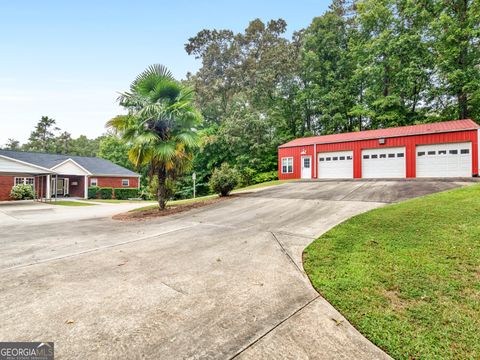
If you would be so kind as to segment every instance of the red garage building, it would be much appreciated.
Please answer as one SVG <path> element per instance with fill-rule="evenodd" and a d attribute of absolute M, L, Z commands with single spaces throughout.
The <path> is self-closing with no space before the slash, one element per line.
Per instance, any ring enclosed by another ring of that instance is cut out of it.
<path fill-rule="evenodd" d="M 279 179 L 346 178 L 404 178 L 427 177 L 464 177 L 479 176 L 479 148 L 480 126 L 470 119 L 459 120 L 348 133 L 302 138 L 296 139 L 280 146 L 278 150 L 278 165 Z"/>

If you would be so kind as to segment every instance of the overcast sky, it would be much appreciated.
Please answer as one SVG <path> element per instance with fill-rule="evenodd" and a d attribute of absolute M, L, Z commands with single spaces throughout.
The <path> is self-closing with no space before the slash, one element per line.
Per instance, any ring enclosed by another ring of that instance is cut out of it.
<path fill-rule="evenodd" d="M 195 72 L 201 64 L 185 52 L 184 43 L 202 29 L 226 28 L 241 32 L 254 17 L 266 21 L 281 17 L 287 21 L 289 34 L 308 25 L 314 16 L 322 15 L 330 1 L 322 0 L 248 0 L 222 1 L 218 0 L 164 1 L 105 1 L 25 1 L 0 1 L 0 147 L 9 137 L 25 142 L 34 126 L 43 114 L 53 117 L 61 129 L 70 132 L 75 137 L 82 134 L 92 138 L 103 134 L 106 120 L 122 112 L 116 103 L 117 92 L 127 90 L 131 81 L 151 63 L 161 63 L 169 67 L 177 78 L 184 78 L 188 71 Z"/>

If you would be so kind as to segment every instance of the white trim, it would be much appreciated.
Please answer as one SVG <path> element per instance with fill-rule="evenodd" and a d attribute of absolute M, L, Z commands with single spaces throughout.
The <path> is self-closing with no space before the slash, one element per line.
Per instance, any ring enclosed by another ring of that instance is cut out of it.
<path fill-rule="evenodd" d="M 20 184 L 17 184 L 17 179 L 32 179 L 34 180 L 33 184 L 26 184 L 24 180 L 22 183 L 22 184 L 27 185 L 33 185 L 34 187 L 35 183 L 35 177 L 33 176 L 14 176 L 14 186 Z"/>
<path fill-rule="evenodd" d="M 89 182 L 88 186 L 92 186 L 93 188 L 93 186 L 98 187 L 98 179 L 96 178 L 91 177 L 93 178 L 89 178 Z M 95 185 L 92 184 L 92 181 L 95 181 Z"/>
<path fill-rule="evenodd" d="M 0 155 L 0 158 L 2 158 L 15 162 L 20 163 L 24 165 L 30 166 L 36 168 L 47 171 L 49 173 L 54 174 L 55 172 L 50 169 L 46 168 L 36 165 L 23 161 L 3 155 Z"/>
<path fill-rule="evenodd" d="M 292 157 L 282 157 L 281 160 L 281 173 L 284 174 L 293 174 L 294 172 L 294 158 Z M 292 166 L 292 171 L 289 172 L 288 169 L 288 161 L 286 166 L 287 167 L 287 171 L 285 173 L 283 170 L 283 160 L 287 160 L 290 159 L 292 160 L 291 168 Z"/>
<path fill-rule="evenodd" d="M 84 177 L 84 199 L 88 199 L 88 192 L 89 182 L 89 178 L 86 174 Z"/>
<path fill-rule="evenodd" d="M 122 178 L 121 181 L 122 188 L 123 187 L 129 187 L 130 185 L 130 179 L 126 178 Z M 126 183 L 128 184 L 124 185 L 124 181 L 128 182 Z"/>
<path fill-rule="evenodd" d="M 72 162 L 74 165 L 78 166 L 81 170 L 85 171 L 88 175 L 92 175 L 91 172 L 90 172 L 82 166 L 73 160 L 73 159 L 70 158 L 58 164 L 51 168 L 51 170 L 53 170 L 63 165 L 68 162 Z"/>

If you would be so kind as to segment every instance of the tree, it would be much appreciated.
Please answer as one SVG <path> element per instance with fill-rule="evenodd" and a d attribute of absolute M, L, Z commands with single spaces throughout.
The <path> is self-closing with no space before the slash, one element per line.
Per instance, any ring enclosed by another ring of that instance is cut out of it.
<path fill-rule="evenodd" d="M 128 110 L 128 116 L 112 118 L 106 125 L 115 131 L 129 147 L 129 158 L 135 166 L 148 165 L 150 170 L 151 179 L 155 175 L 158 179 L 158 188 L 157 195 L 160 210 L 164 210 L 169 196 L 168 190 L 171 184 L 190 167 L 194 149 L 198 143 L 196 128 L 201 122 L 201 116 L 193 104 L 193 91 L 177 82 L 169 70 L 162 65 L 151 65 L 133 81 L 128 92 L 123 92 L 119 98 L 120 105 Z"/>
<path fill-rule="evenodd" d="M 4 147 L 5 150 L 19 150 L 21 149 L 20 142 L 14 139 L 11 138 L 10 137 Z"/>
<path fill-rule="evenodd" d="M 116 134 L 108 135 L 102 138 L 99 147 L 98 157 L 106 159 L 120 166 L 133 170 L 133 165 L 128 156 L 128 152 L 129 148 Z M 122 118 L 123 116 L 121 115 L 116 118 Z M 117 119 L 113 121 L 118 121 Z"/>
<path fill-rule="evenodd" d="M 56 122 L 55 120 L 46 116 L 42 116 L 36 126 L 34 131 L 31 132 L 28 142 L 25 146 L 26 149 L 30 151 L 45 152 L 55 152 L 55 136 L 54 132 L 58 131 L 60 129 L 55 126 Z"/>

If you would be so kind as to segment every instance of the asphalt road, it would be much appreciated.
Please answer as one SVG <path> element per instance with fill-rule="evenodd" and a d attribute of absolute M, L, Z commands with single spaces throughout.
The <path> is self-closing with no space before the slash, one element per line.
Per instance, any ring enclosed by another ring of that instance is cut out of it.
<path fill-rule="evenodd" d="M 301 259 L 303 249 L 322 233 L 351 216 L 396 201 L 464 185 L 464 183 L 427 181 L 419 182 L 332 182 L 291 183 L 238 196 L 201 209 L 145 222 L 120 222 L 94 213 L 94 207 L 81 208 L 62 214 L 57 222 L 49 210 L 39 209 L 37 215 L 17 213 L 15 221 L 0 222 L 0 341 L 55 341 L 56 359 L 96 358 L 217 359 L 243 358 L 248 359 L 380 359 L 388 357 L 361 335 L 313 289 L 303 270 Z M 0 207 L 4 215 L 13 210 Z M 47 220 L 42 222 L 42 212 Z"/>

